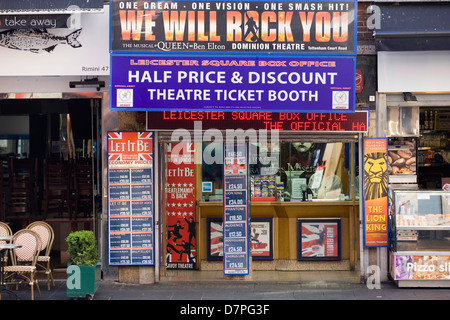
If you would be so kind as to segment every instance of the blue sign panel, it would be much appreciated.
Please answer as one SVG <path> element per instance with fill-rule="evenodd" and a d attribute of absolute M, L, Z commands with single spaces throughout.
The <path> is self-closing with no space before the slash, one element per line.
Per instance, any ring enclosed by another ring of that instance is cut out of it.
<path fill-rule="evenodd" d="M 167 111 L 173 110 L 200 111 L 260 111 L 283 112 L 354 112 L 355 103 L 354 97 L 356 57 L 300 57 L 295 58 L 277 57 L 211 57 L 136 55 L 112 55 L 111 57 L 111 110 L 122 110 Z"/>
<path fill-rule="evenodd" d="M 154 231 L 153 172 L 153 139 L 152 132 L 108 132 L 108 231 L 109 237 L 108 248 L 110 265 L 154 265 Z"/>
<path fill-rule="evenodd" d="M 249 274 L 249 216 L 248 193 L 248 182 L 247 151 L 245 144 L 229 145 L 225 144 L 224 157 L 224 194 L 223 217 L 223 237 L 224 259 L 224 274 L 229 275 L 245 275 Z"/>

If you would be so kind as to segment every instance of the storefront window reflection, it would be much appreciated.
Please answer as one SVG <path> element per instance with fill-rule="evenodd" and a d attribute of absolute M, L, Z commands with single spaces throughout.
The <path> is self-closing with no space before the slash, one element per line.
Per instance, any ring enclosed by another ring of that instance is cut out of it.
<path fill-rule="evenodd" d="M 322 143 L 300 142 L 291 142 L 282 144 L 281 149 L 281 180 L 285 186 L 285 200 L 297 201 L 298 200 L 346 200 L 350 199 L 349 179 L 350 173 L 348 163 L 345 158 L 349 156 L 344 143 Z"/>
<path fill-rule="evenodd" d="M 223 143 L 218 143 L 213 142 L 211 143 L 203 143 L 202 146 L 202 193 L 202 201 L 222 201 L 223 193 L 223 186 L 222 182 L 223 174 L 223 164 L 222 166 L 223 158 Z"/>

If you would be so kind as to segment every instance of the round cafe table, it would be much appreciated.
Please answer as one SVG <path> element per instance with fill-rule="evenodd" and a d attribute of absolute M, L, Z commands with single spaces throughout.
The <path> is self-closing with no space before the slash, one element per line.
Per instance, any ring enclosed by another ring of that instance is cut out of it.
<path fill-rule="evenodd" d="M 5 255 L 5 251 L 10 250 L 21 247 L 21 245 L 9 243 L 0 243 L 0 282 L 1 280 L 0 287 L 0 300 L 2 297 L 3 290 L 4 291 L 8 292 L 10 296 L 14 295 L 17 300 L 17 295 L 12 291 L 6 288 L 4 282 L 4 269 L 5 261 L 4 259 Z M 11 237 L 0 237 L 0 241 L 9 241 Z M 9 238 L 9 240 L 7 239 L 5 238 Z"/>

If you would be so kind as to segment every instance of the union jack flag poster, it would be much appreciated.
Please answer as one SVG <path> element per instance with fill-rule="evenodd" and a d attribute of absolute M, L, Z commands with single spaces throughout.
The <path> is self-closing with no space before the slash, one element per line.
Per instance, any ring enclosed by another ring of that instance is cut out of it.
<path fill-rule="evenodd" d="M 298 228 L 299 232 L 298 236 L 299 240 L 298 253 L 298 260 L 341 260 L 340 229 L 340 219 L 298 219 Z"/>

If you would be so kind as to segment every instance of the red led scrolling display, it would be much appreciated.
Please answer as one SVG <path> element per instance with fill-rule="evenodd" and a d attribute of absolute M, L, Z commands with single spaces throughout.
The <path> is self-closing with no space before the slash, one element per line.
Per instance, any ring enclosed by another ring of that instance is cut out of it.
<path fill-rule="evenodd" d="M 306 113 L 284 112 L 244 112 L 236 111 L 232 112 L 212 111 L 151 111 L 147 113 L 147 130 L 173 130 L 182 128 L 189 130 L 194 130 L 194 121 L 200 121 L 202 130 L 212 129 L 212 128 L 221 130 L 230 129 L 257 129 L 292 131 L 310 131 L 333 132 L 367 132 L 368 128 L 368 111 L 361 111 L 353 113 Z"/>

